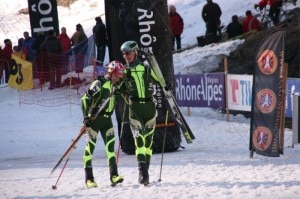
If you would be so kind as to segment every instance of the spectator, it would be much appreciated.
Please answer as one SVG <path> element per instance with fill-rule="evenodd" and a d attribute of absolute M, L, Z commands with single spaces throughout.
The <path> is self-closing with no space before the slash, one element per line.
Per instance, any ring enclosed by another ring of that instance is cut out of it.
<path fill-rule="evenodd" d="M 71 39 L 71 43 L 74 47 L 75 59 L 75 69 L 77 73 L 82 72 L 83 72 L 83 67 L 84 61 L 88 46 L 88 42 L 87 37 L 85 33 L 81 24 L 77 24 L 76 27 L 76 32 L 72 35 Z"/>
<path fill-rule="evenodd" d="M 243 28 L 241 24 L 238 20 L 238 16 L 237 15 L 233 15 L 232 17 L 232 21 L 227 27 L 228 40 L 229 39 L 230 39 L 243 34 Z"/>
<path fill-rule="evenodd" d="M 40 85 L 42 85 L 44 82 L 49 81 L 48 76 L 49 71 L 45 69 L 47 69 L 48 68 L 43 66 L 46 65 L 45 60 L 44 62 L 42 53 L 43 54 L 40 49 L 41 44 L 45 41 L 46 37 L 45 32 L 39 32 L 38 31 L 37 36 L 32 46 L 32 47 L 36 52 L 36 59 L 35 59 L 37 66 L 38 73 L 38 77 L 40 81 Z"/>
<path fill-rule="evenodd" d="M 93 36 L 96 47 L 96 51 L 97 55 L 96 60 L 100 66 L 102 66 L 104 61 L 105 55 L 106 50 L 107 38 L 106 28 L 102 21 L 101 17 L 97 17 L 95 18 L 96 24 L 93 28 Z"/>
<path fill-rule="evenodd" d="M 264 9 L 267 5 L 270 5 L 269 13 L 269 17 L 270 17 L 274 25 L 277 25 L 279 21 L 280 10 L 282 6 L 282 0 L 260 0 L 258 4 L 255 4 L 255 9 L 257 9 L 259 7 L 260 10 Z"/>
<path fill-rule="evenodd" d="M 123 182 L 123 177 L 118 174 L 118 169 L 116 161 L 116 155 L 114 150 L 115 144 L 115 139 L 114 129 L 111 117 L 113 113 L 115 105 L 114 88 L 115 84 L 123 77 L 125 68 L 121 62 L 113 61 L 108 65 L 108 69 L 105 76 L 99 76 L 91 85 L 86 93 L 82 96 L 81 101 L 81 106 L 84 118 L 84 122 L 85 126 L 89 128 L 88 138 L 84 153 L 83 160 L 85 172 L 85 182 L 87 187 L 90 188 L 97 187 L 97 184 L 94 180 L 92 161 L 94 152 L 96 145 L 98 133 L 100 132 L 104 142 L 104 148 L 107 156 L 107 160 L 109 168 L 111 186 L 114 186 L 118 184 Z M 96 117 L 95 114 L 98 110 L 101 105 L 105 100 L 109 100 L 104 107 Z M 96 118 L 92 120 L 93 116 Z"/>
<path fill-rule="evenodd" d="M 260 22 L 256 19 L 257 18 L 253 16 L 251 11 L 249 10 L 246 11 L 246 16 L 243 22 L 243 32 L 246 33 L 250 31 L 257 30 L 258 32 L 261 28 L 260 27 Z"/>
<path fill-rule="evenodd" d="M 62 47 L 63 50 L 61 59 L 62 69 L 62 74 L 66 74 L 68 70 L 69 62 L 69 58 L 71 46 L 71 40 L 67 34 L 66 29 L 67 28 L 63 27 L 61 29 L 61 34 L 58 35 L 58 39 L 61 41 Z"/>
<path fill-rule="evenodd" d="M 22 50 L 25 54 L 26 56 L 26 60 L 29 61 L 33 61 L 35 57 L 35 52 L 33 48 L 32 49 L 33 42 L 34 44 L 34 39 L 31 37 L 30 37 L 28 32 L 26 30 L 23 34 L 24 38 L 22 45 Z"/>
<path fill-rule="evenodd" d="M 184 25 L 184 23 L 182 17 L 176 12 L 176 8 L 174 5 L 170 5 L 169 10 L 171 11 L 169 12 L 170 18 L 170 24 L 171 30 L 172 36 L 171 34 L 172 44 L 172 50 L 175 50 L 175 41 L 176 39 L 177 50 L 181 49 L 181 35 L 183 31 Z"/>
<path fill-rule="evenodd" d="M 0 45 L 0 85 L 2 83 L 2 79 L 4 67 L 5 62 L 2 57 L 3 55 L 2 47 Z"/>
<path fill-rule="evenodd" d="M 17 56 L 25 60 L 26 60 L 26 56 L 22 49 L 22 45 L 24 40 L 24 38 L 19 38 L 18 41 L 18 45 L 13 47 L 13 51 L 14 51 L 13 53 Z"/>
<path fill-rule="evenodd" d="M 56 34 L 53 30 L 49 30 L 48 33 L 47 39 L 41 44 L 40 49 L 41 50 L 45 53 L 46 57 L 46 62 L 49 68 L 49 73 L 50 87 L 47 89 L 52 90 L 58 88 L 62 86 L 61 81 L 60 54 L 61 56 L 62 50 L 62 46 L 61 41 L 57 39 Z"/>
<path fill-rule="evenodd" d="M 62 27 L 61 30 L 61 34 L 58 35 L 58 38 L 61 42 L 63 50 L 63 53 L 65 53 L 71 49 L 71 40 L 67 34 L 66 28 L 64 27 Z"/>
<path fill-rule="evenodd" d="M 12 43 L 10 39 L 5 39 L 4 42 L 5 45 L 2 51 L 2 60 L 3 58 L 5 60 L 5 64 L 2 66 L 4 66 L 5 76 L 5 83 L 8 83 L 10 73 L 9 70 L 9 64 L 10 64 L 12 59 L 11 58 L 12 52 L 13 54 Z"/>
<path fill-rule="evenodd" d="M 204 21 L 206 24 L 206 36 L 208 39 L 209 40 L 208 43 L 217 42 L 219 39 L 221 33 L 220 29 L 220 25 L 221 23 L 220 19 L 222 12 L 218 4 L 213 2 L 212 0 L 207 0 L 207 4 L 205 4 L 202 10 L 202 17 Z"/>

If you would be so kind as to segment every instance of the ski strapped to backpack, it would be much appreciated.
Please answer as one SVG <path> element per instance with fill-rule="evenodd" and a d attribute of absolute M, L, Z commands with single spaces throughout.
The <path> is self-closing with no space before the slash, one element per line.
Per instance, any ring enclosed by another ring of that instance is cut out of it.
<path fill-rule="evenodd" d="M 69 157 L 71 153 L 75 148 L 77 143 L 80 139 L 80 138 L 90 129 L 84 125 L 85 126 L 82 126 L 77 136 L 72 142 L 71 144 L 65 152 L 57 163 L 51 171 L 50 175 L 54 173 L 54 172 L 58 167 L 61 163 L 61 162 Z M 103 110 L 109 101 L 113 94 L 113 91 L 112 94 L 100 105 L 98 110 L 91 118 L 92 121 L 97 117 L 99 113 Z"/>
<path fill-rule="evenodd" d="M 179 127 L 180 131 L 183 135 L 187 143 L 192 143 L 192 140 L 196 138 L 195 137 L 187 123 L 182 114 L 179 108 L 175 98 L 173 94 L 170 90 L 165 89 L 167 85 L 164 77 L 162 74 L 161 70 L 157 61 L 155 57 L 152 52 L 149 49 L 148 51 L 144 51 L 144 54 L 150 66 L 156 75 L 160 84 L 162 87 L 164 94 L 167 100 L 171 110 L 174 116 Z"/>

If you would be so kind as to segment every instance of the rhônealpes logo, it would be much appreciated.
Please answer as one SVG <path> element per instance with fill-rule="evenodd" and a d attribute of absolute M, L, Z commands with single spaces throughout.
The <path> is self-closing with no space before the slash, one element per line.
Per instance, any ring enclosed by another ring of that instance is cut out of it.
<path fill-rule="evenodd" d="M 270 75 L 274 73 L 276 71 L 278 63 L 278 60 L 274 52 L 270 50 L 264 50 L 259 56 L 258 60 L 257 61 L 258 67 L 261 72 L 266 75 Z"/>
<path fill-rule="evenodd" d="M 269 113 L 273 111 L 275 107 L 277 102 L 277 98 L 274 92 L 270 89 L 261 89 L 256 95 L 256 102 L 257 108 L 261 111 L 259 112 L 265 113 Z"/>
<path fill-rule="evenodd" d="M 262 151 L 268 149 L 271 144 L 272 140 L 272 135 L 271 130 L 265 127 L 257 127 L 254 132 L 253 136 L 252 137 L 252 141 L 255 147 L 256 148 Z"/>

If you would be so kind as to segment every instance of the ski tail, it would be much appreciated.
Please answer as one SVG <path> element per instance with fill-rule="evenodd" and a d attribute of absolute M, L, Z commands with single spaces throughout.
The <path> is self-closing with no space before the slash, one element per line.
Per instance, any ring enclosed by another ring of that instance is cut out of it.
<path fill-rule="evenodd" d="M 160 86 L 162 86 L 163 91 L 167 100 L 171 110 L 176 120 L 180 130 L 188 144 L 193 142 L 191 141 L 196 138 L 195 137 L 188 125 L 181 112 L 177 104 L 176 100 L 171 91 L 169 91 L 165 90 L 166 85 L 167 85 L 158 63 L 155 57 L 152 52 L 149 49 L 148 51 L 144 51 L 144 54 L 151 68 L 157 76 Z"/>
<path fill-rule="evenodd" d="M 190 137 L 190 139 L 194 140 L 195 138 L 194 133 L 193 135 L 192 131 L 187 123 L 180 110 L 179 109 L 178 105 L 175 98 L 174 97 L 172 93 L 172 97 L 176 107 L 177 107 L 178 111 L 179 115 L 180 113 L 180 117 L 181 117 L 183 122 L 186 127 L 187 131 L 184 133 L 187 133 Z"/>

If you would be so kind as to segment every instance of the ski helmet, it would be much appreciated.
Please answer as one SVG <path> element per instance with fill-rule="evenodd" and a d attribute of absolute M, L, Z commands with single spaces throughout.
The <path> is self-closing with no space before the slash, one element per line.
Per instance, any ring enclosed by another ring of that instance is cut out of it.
<path fill-rule="evenodd" d="M 114 61 L 110 62 L 107 66 L 107 73 L 114 74 L 114 75 L 119 77 L 122 78 L 124 74 L 125 70 L 125 68 L 123 64 L 119 61 Z"/>
<path fill-rule="evenodd" d="M 121 49 L 121 51 L 130 52 L 136 52 L 136 54 L 139 50 L 139 47 L 137 43 L 138 42 L 132 41 L 127 41 L 125 42 L 121 45 L 120 51 Z"/>

